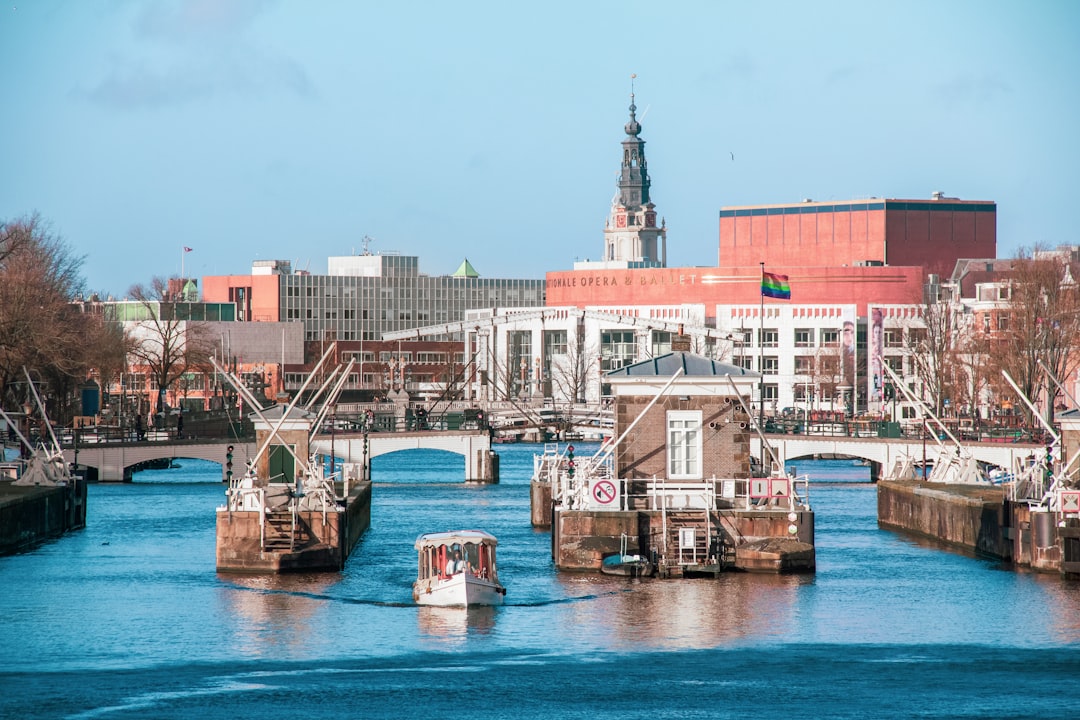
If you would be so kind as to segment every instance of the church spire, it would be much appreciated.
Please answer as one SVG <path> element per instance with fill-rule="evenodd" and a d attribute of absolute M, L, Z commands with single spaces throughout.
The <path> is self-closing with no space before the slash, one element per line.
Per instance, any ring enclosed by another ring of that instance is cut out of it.
<path fill-rule="evenodd" d="M 619 200 L 626 209 L 634 209 L 649 203 L 650 180 L 648 174 L 644 149 L 645 141 L 639 137 L 642 127 L 636 116 L 635 95 L 633 89 L 633 80 L 637 75 L 631 75 L 630 117 L 624 128 L 627 137 L 622 141 L 623 155 L 619 185 Z"/>
<path fill-rule="evenodd" d="M 605 232 L 605 261 L 630 262 L 643 267 L 666 267 L 666 228 L 657 228 L 655 207 L 650 199 L 650 181 L 644 148 L 645 142 L 640 136 L 642 126 L 636 115 L 634 84 L 636 74 L 631 76 L 629 119 L 624 126 L 625 136 L 622 142 L 622 160 L 617 183 L 618 188 L 612 203 L 611 214 Z"/>

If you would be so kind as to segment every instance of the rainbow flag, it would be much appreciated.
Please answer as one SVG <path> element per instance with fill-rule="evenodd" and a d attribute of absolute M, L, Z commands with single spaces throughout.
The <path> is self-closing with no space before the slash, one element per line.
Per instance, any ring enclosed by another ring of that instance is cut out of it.
<path fill-rule="evenodd" d="M 790 299 L 791 295 L 790 288 L 788 282 L 788 276 L 762 271 L 761 292 L 762 296 L 778 299 Z"/>

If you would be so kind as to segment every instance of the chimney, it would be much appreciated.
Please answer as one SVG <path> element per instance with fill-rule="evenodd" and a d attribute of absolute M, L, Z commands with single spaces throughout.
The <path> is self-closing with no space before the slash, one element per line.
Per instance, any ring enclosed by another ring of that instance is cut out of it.
<path fill-rule="evenodd" d="M 672 337 L 672 352 L 689 352 L 691 349 L 690 337 L 684 333 L 684 329 L 682 324 L 680 323 L 677 334 Z"/>

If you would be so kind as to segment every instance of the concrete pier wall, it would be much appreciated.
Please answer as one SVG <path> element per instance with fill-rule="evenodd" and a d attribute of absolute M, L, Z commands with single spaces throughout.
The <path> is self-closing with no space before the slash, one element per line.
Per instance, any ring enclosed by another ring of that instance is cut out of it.
<path fill-rule="evenodd" d="M 915 533 L 979 553 L 1008 560 L 1012 560 L 1012 545 L 1008 529 L 1012 522 L 1007 513 L 1002 489 L 978 485 L 945 485 L 914 481 L 904 482 L 882 481 L 877 484 L 878 520 L 881 526 Z"/>
<path fill-rule="evenodd" d="M 27 487 L 13 485 L 9 482 L 0 483 L 0 555 L 7 555 L 28 550 L 49 539 L 57 537 L 68 531 L 86 527 L 86 482 L 78 481 L 72 485 L 56 487 L 31 486 Z"/>
<path fill-rule="evenodd" d="M 500 475 L 498 454 L 486 448 L 475 449 L 474 463 L 466 463 L 466 482 L 481 484 L 498 484 Z"/>
<path fill-rule="evenodd" d="M 557 513 L 552 531 L 553 537 L 553 557 L 556 567 L 561 570 L 599 570 L 604 556 L 620 551 L 623 536 L 627 535 L 627 552 L 646 554 L 650 551 L 648 540 L 650 523 L 647 512 L 635 511 L 611 512 L 567 511 Z"/>
<path fill-rule="evenodd" d="M 345 541 L 343 548 L 342 567 L 362 536 L 370 526 L 371 520 L 371 482 L 357 482 L 352 488 L 351 486 L 345 514 L 346 518 Z"/>
<path fill-rule="evenodd" d="M 530 505 L 531 523 L 534 528 L 546 529 L 551 527 L 552 501 L 551 482 L 532 480 L 530 486 Z"/>
<path fill-rule="evenodd" d="M 292 552 L 284 550 L 263 550 L 261 546 L 260 515 L 257 511 L 217 511 L 216 558 L 218 571 L 231 572 L 283 572 L 340 570 L 358 541 L 370 525 L 371 501 L 371 482 L 358 482 L 352 487 L 343 512 L 328 512 L 325 516 L 319 511 L 303 511 L 298 514 L 298 524 L 302 525 L 304 533 L 314 539 L 315 543 Z"/>
<path fill-rule="evenodd" d="M 621 551 L 622 537 L 627 537 L 626 553 L 650 556 L 664 554 L 662 545 L 665 532 L 665 519 L 659 510 L 632 510 L 628 511 L 565 511 L 556 513 L 552 527 L 552 552 L 555 565 L 559 570 L 599 571 L 603 557 Z M 744 549 L 745 558 L 735 560 L 734 569 L 784 572 L 791 569 L 805 570 L 814 568 L 814 514 L 810 511 L 797 512 L 795 522 L 788 519 L 787 513 L 724 510 L 713 530 L 720 528 L 732 542 L 737 554 Z M 775 551 L 776 542 L 799 545 L 800 555 L 791 562 L 787 546 Z M 674 518 L 669 516 L 666 528 L 669 534 L 674 531 Z M 796 534 L 788 532 L 791 524 L 796 526 Z M 750 549 L 758 546 L 770 548 L 766 551 Z M 759 557 L 752 557 L 755 551 Z"/>
<path fill-rule="evenodd" d="M 1080 579 L 1080 518 L 1033 507 L 1025 502 L 1006 501 L 1003 489 L 984 486 L 883 481 L 878 484 L 878 519 L 881 526 L 915 533 L 1042 572 L 1061 573 L 1066 579 Z"/>

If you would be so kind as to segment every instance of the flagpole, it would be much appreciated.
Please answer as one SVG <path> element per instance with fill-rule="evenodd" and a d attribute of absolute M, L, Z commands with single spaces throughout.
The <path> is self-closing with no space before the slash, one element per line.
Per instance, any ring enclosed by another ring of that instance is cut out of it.
<path fill-rule="evenodd" d="M 763 351 L 764 349 L 764 283 L 765 277 L 764 272 L 764 262 L 760 262 L 761 274 L 759 285 L 760 303 L 760 311 L 759 320 L 760 324 L 759 335 L 759 393 L 760 409 L 759 426 L 764 430 L 765 414 L 764 379 Z"/>
<path fill-rule="evenodd" d="M 180 278 L 181 292 L 182 294 L 184 282 L 184 257 L 186 253 L 185 246 L 182 246 L 181 251 L 181 274 Z"/>

